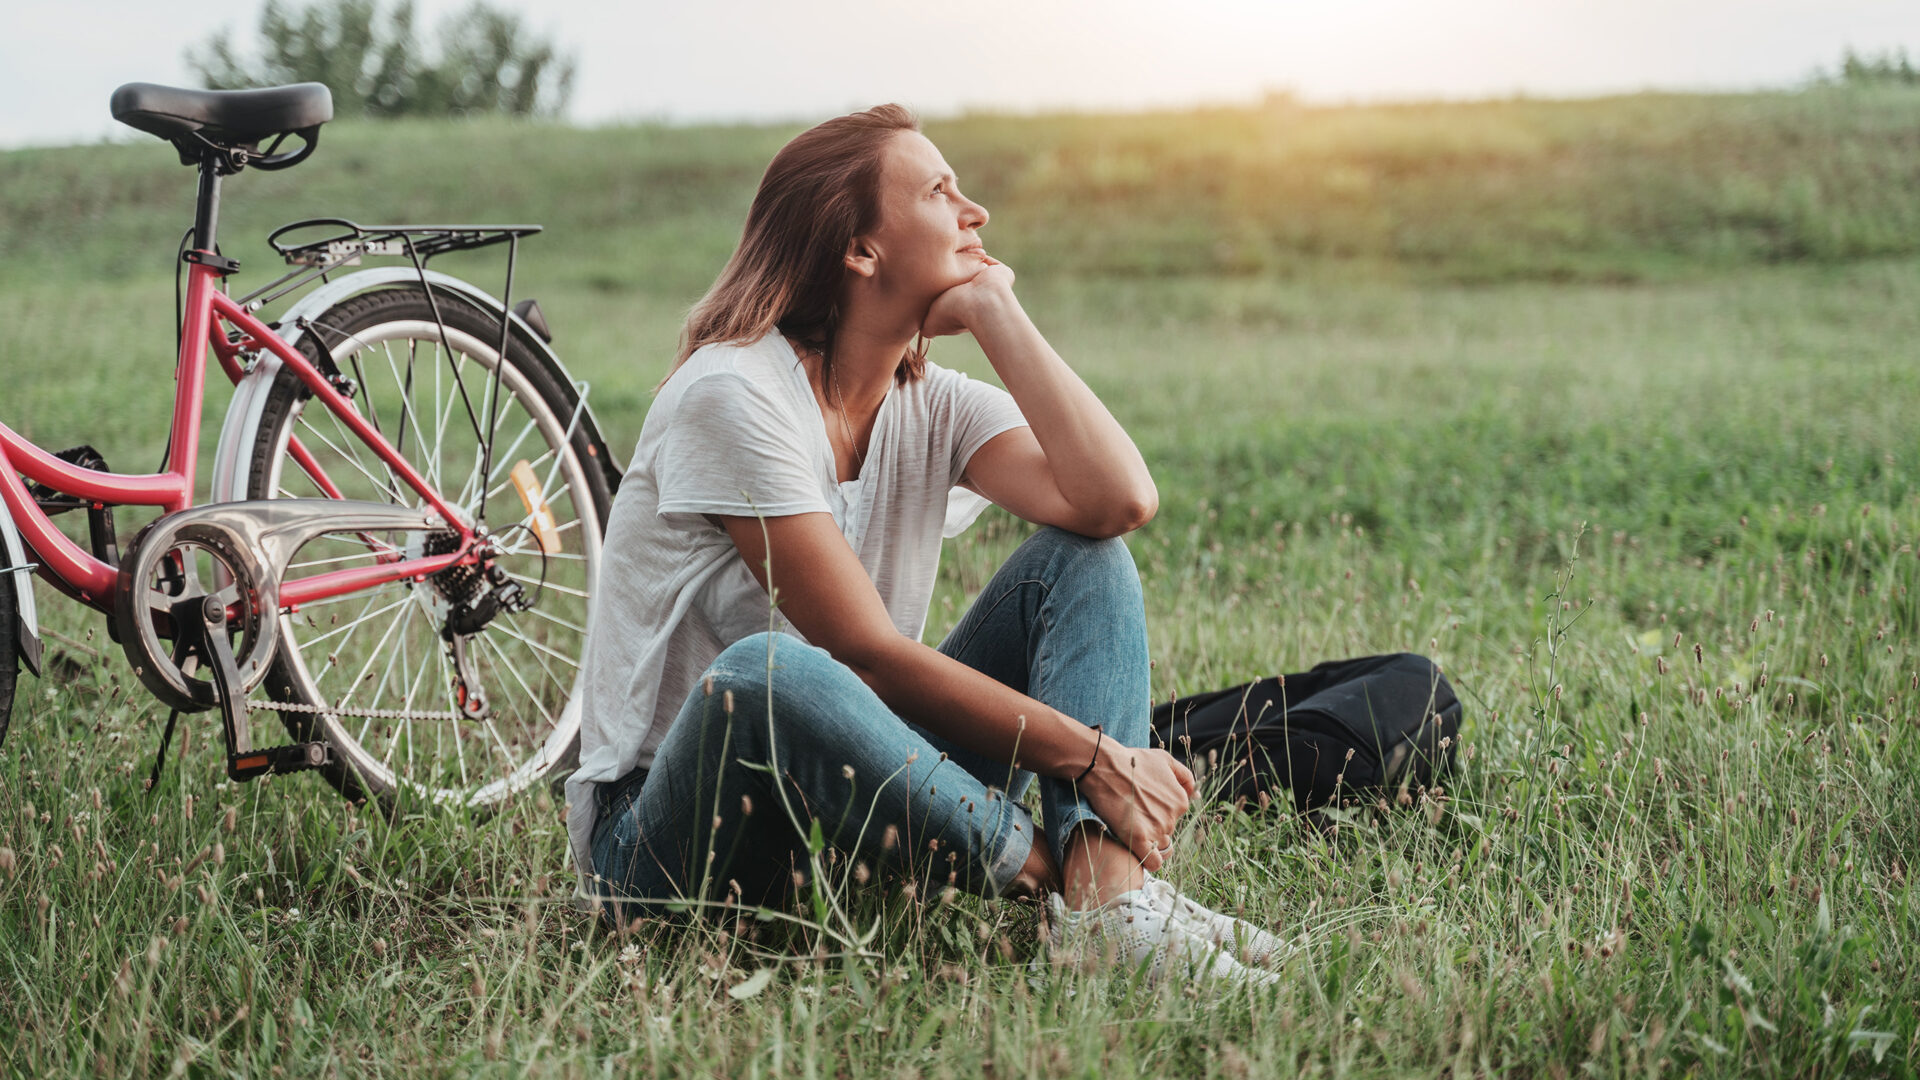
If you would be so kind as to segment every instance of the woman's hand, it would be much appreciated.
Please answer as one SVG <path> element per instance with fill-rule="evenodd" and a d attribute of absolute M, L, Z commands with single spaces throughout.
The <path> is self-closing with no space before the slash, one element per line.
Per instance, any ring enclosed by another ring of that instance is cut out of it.
<path fill-rule="evenodd" d="M 994 303 L 1013 300 L 1014 271 L 1005 264 L 983 254 L 985 265 L 970 279 L 945 291 L 935 298 L 923 320 L 921 333 L 928 338 L 964 333 L 974 328 Z"/>
<path fill-rule="evenodd" d="M 1094 768 L 1079 785 L 1079 790 L 1115 839 L 1125 844 L 1149 871 L 1158 870 L 1165 860 L 1178 819 L 1187 811 L 1197 790 L 1192 772 L 1164 750 L 1127 748 L 1108 741 L 1101 746 Z"/>

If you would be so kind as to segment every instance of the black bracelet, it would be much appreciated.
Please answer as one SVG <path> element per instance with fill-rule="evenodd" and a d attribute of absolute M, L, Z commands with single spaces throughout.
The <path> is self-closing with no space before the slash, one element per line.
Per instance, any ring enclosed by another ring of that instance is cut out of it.
<path fill-rule="evenodd" d="M 1083 770 L 1073 781 L 1076 786 L 1088 776 L 1097 762 L 1100 747 L 1104 734 L 1102 724 L 1089 725 L 1097 733 L 1096 744 L 1093 755 L 1088 764 Z"/>

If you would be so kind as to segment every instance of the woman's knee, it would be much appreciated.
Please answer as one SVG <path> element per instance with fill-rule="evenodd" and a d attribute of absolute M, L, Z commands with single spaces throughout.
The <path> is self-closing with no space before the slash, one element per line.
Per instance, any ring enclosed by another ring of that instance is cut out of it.
<path fill-rule="evenodd" d="M 729 689 L 737 696 L 748 693 L 757 694 L 807 680 L 816 680 L 829 672 L 833 661 L 825 651 L 789 634 L 771 631 L 763 631 L 743 638 L 726 647 L 710 664 L 701 677 L 703 691 L 716 694 Z"/>
<path fill-rule="evenodd" d="M 693 693 L 707 700 L 719 702 L 731 717 L 765 717 L 769 705 L 783 720 L 783 724 L 804 726 L 820 705 L 846 701 L 849 695 L 868 689 L 858 676 L 824 650 L 792 635 L 779 632 L 760 632 L 737 641 L 722 651 L 704 672 Z"/>
<path fill-rule="evenodd" d="M 1071 583 L 1085 588 L 1137 597 L 1141 590 L 1138 568 L 1128 547 L 1120 537 L 1096 538 L 1088 537 L 1053 526 L 1044 526 L 1028 540 L 1046 553 L 1048 562 L 1055 570 L 1055 587 Z"/>

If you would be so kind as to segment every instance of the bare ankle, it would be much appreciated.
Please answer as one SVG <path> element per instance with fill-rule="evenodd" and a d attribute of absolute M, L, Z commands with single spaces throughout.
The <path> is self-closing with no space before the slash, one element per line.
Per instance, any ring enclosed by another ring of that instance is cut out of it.
<path fill-rule="evenodd" d="M 1061 874 L 1063 899 L 1071 910 L 1083 910 L 1099 906 L 1129 891 L 1140 888 L 1144 881 L 1144 871 L 1130 849 L 1112 838 L 1098 825 L 1089 825 L 1073 832 L 1066 846 Z"/>
<path fill-rule="evenodd" d="M 1047 893 L 1059 891 L 1062 887 L 1061 875 L 1046 844 L 1041 842 L 1034 844 L 1020 870 L 1001 893 L 1006 896 L 1044 897 Z"/>

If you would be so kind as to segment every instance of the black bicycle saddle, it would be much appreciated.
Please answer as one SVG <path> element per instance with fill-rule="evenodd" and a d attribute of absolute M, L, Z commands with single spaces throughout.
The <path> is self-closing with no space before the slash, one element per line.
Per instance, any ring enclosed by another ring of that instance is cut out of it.
<path fill-rule="evenodd" d="M 322 83 L 309 82 L 269 88 L 222 91 L 177 88 L 147 83 L 128 83 L 115 90 L 110 101 L 114 119 L 171 142 L 197 133 L 213 143 L 232 146 L 251 146 L 266 138 L 290 132 L 312 131 L 333 118 L 331 91 Z"/>

